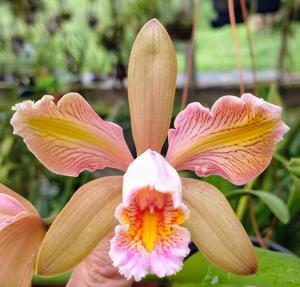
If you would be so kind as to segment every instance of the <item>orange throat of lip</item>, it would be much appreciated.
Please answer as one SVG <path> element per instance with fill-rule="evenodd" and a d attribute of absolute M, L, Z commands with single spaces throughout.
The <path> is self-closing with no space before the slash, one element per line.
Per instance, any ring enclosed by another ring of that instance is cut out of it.
<path fill-rule="evenodd" d="M 145 248 L 148 252 L 152 251 L 154 247 L 157 238 L 158 224 L 159 224 L 158 215 L 149 209 L 146 209 L 143 215 L 142 222 L 142 241 Z"/>
<path fill-rule="evenodd" d="M 129 206 L 123 210 L 123 222 L 129 225 L 129 232 L 128 232 L 131 242 L 140 242 L 147 251 L 150 252 L 154 249 L 157 242 L 163 240 L 164 244 L 168 244 L 169 237 L 173 232 L 172 226 L 175 224 L 182 224 L 186 217 L 183 211 L 179 208 L 174 208 L 172 196 L 170 193 L 162 193 L 148 188 L 144 188 L 138 192 L 132 200 Z"/>

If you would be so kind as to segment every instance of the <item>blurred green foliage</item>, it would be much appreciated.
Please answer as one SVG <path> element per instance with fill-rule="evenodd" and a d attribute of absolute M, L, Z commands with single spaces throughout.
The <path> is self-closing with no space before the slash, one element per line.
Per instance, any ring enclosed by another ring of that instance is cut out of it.
<path fill-rule="evenodd" d="M 227 273 L 215 267 L 210 263 L 199 253 L 194 255 L 186 261 L 182 270 L 174 276 L 172 287 L 185 287 L 208 286 L 233 287 L 244 287 L 248 286 L 265 287 L 283 287 L 281 286 L 294 287 L 299 286 L 300 282 L 300 261 L 298 258 L 288 255 L 261 249 L 256 249 L 258 255 L 258 259 L 261 267 L 255 275 L 247 276 L 240 276 Z"/>
<path fill-rule="evenodd" d="M 134 38 L 141 25 L 153 17 L 158 17 L 165 24 L 175 19 L 181 2 L 176 0 L 167 3 L 155 0 L 132 1 L 106 0 L 97 1 L 87 0 L 61 1 L 57 0 L 50 1 L 17 0 L 15 1 L 0 1 L 0 77 L 4 78 L 10 76 L 25 76 L 46 77 L 49 73 L 57 80 L 63 80 L 74 81 L 73 76 L 77 76 L 87 72 L 92 72 L 100 76 L 113 72 L 115 66 L 119 61 L 126 65 Z M 191 22 L 189 14 L 187 20 Z"/>
<path fill-rule="evenodd" d="M 135 36 L 141 25 L 153 17 L 157 17 L 167 28 L 174 40 L 182 37 L 178 31 L 190 30 L 192 22 L 192 1 L 187 1 L 129 0 L 108 0 L 40 1 L 17 0 L 13 1 L 0 1 L 0 79 L 6 79 L 12 76 L 18 78 L 33 76 L 38 79 L 42 77 L 39 84 L 43 87 L 45 80 L 60 83 L 75 81 L 85 73 L 93 73 L 96 78 L 100 78 L 112 74 L 122 73 L 122 65 L 127 66 L 130 50 Z M 235 52 L 231 29 L 228 25 L 218 29 L 213 29 L 210 24 L 215 14 L 210 0 L 201 2 L 199 26 L 196 39 L 195 66 L 197 71 L 230 71 L 236 69 Z M 257 66 L 260 69 L 276 69 L 280 40 L 281 31 L 280 17 L 271 26 L 254 29 L 252 33 Z M 300 71 L 300 60 L 298 56 L 298 48 L 300 44 L 300 25 L 298 21 L 292 24 L 292 33 L 289 39 L 289 53 L 287 59 L 287 68 L 291 71 Z M 251 65 L 246 32 L 244 25 L 238 25 L 244 68 L 250 69 Z M 186 64 L 185 46 L 179 40 L 176 44 L 179 70 L 184 72 Z"/>

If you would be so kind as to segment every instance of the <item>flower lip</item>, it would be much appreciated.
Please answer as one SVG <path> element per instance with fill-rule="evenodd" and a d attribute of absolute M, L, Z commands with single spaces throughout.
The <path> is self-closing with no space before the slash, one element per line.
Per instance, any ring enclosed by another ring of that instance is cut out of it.
<path fill-rule="evenodd" d="M 190 241 L 190 234 L 186 228 L 174 225 L 173 230 L 173 234 L 169 235 L 167 244 L 164 244 L 163 240 L 160 240 L 156 245 L 154 249 L 149 253 L 137 243 L 133 242 L 129 239 L 128 241 L 128 230 L 126 225 L 120 225 L 116 227 L 116 236 L 111 241 L 111 248 L 109 254 L 113 261 L 113 265 L 119 268 L 120 273 L 125 276 L 128 280 L 133 278 L 137 281 L 141 280 L 146 275 L 151 273 L 161 277 L 173 275 L 181 269 L 183 264 L 183 259 L 188 255 L 189 251 L 188 245 Z"/>
<path fill-rule="evenodd" d="M 182 194 L 182 190 L 181 179 L 176 171 L 161 155 L 149 149 L 138 157 L 131 163 L 123 178 L 123 201 L 116 209 L 115 216 L 120 223 L 115 230 L 115 235 L 111 242 L 111 248 L 109 253 L 113 262 L 114 266 L 119 267 L 119 271 L 128 279 L 133 278 L 139 280 L 149 273 L 153 273 L 160 277 L 174 274 L 181 269 L 183 260 L 189 252 L 188 245 L 190 241 L 190 235 L 188 230 L 180 226 L 189 216 L 189 209 L 181 202 Z"/>
<path fill-rule="evenodd" d="M 165 160 L 163 156 L 152 150 L 149 149 L 136 158 L 129 166 L 124 176 L 123 183 L 123 205 L 126 206 L 130 205 L 131 200 L 138 191 L 144 188 L 149 188 L 161 193 L 170 193 L 172 197 L 175 208 L 179 206 L 181 202 L 182 196 L 182 189 L 181 180 L 176 170 Z"/>

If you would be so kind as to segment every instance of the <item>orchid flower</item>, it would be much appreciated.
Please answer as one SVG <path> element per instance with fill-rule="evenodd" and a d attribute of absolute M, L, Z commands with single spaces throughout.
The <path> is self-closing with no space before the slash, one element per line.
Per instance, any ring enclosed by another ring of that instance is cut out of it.
<path fill-rule="evenodd" d="M 44 237 L 46 231 L 40 218 L 37 211 L 30 202 L 18 194 L 1 184 L 0 185 L 0 267 L 0 287 L 9 287 L 13 286 L 20 287 L 26 287 L 30 286 L 38 251 Z"/>
<path fill-rule="evenodd" d="M 179 170 L 193 170 L 198 176 L 220 175 L 235 184 L 244 184 L 259 175 L 270 163 L 275 145 L 289 129 L 280 119 L 281 108 L 249 94 L 245 94 L 240 97 L 226 96 L 219 99 L 210 110 L 197 103 L 191 103 L 175 119 L 174 128 L 169 130 L 172 114 L 176 83 L 177 68 L 175 51 L 167 32 L 157 20 L 151 20 L 140 31 L 133 46 L 129 62 L 128 83 L 128 93 L 133 137 L 138 156 L 134 160 L 124 140 L 121 127 L 100 118 L 80 94 L 68 93 L 55 104 L 52 96 L 45 96 L 37 102 L 27 101 L 14 106 L 15 113 L 11 121 L 15 133 L 23 137 L 28 147 L 45 166 L 55 173 L 76 176 L 83 170 L 92 171 L 106 167 L 118 169 L 125 172 L 124 176 L 113 176 L 96 179 L 82 186 L 74 195 L 51 226 L 44 240 L 38 256 L 37 272 L 42 275 L 55 275 L 69 270 L 86 258 L 106 235 L 115 230 L 114 236 L 111 241 L 109 254 L 113 263 L 126 278 L 139 280 L 151 272 L 161 277 L 176 273 L 182 266 L 183 259 L 189 252 L 188 243 L 192 239 L 203 254 L 216 265 L 229 272 L 244 275 L 255 273 L 258 265 L 254 249 L 244 229 L 223 194 L 212 185 L 203 181 L 179 177 Z M 169 147 L 165 159 L 160 153 L 168 134 Z"/>

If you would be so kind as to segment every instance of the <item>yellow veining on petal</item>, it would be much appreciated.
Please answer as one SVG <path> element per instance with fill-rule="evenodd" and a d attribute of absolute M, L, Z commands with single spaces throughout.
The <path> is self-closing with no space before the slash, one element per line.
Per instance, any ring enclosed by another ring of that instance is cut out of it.
<path fill-rule="evenodd" d="M 277 120 L 271 120 L 264 118 L 260 117 L 256 117 L 251 121 L 243 125 L 229 129 L 222 130 L 206 135 L 204 134 L 200 139 L 198 138 L 189 145 L 182 149 L 171 161 L 172 165 L 176 166 L 180 163 L 183 158 L 186 160 L 188 157 L 192 157 L 196 154 L 202 153 L 210 150 L 214 150 L 219 147 L 238 146 L 242 147 L 251 144 L 258 139 L 269 135 L 276 126 L 278 124 Z"/>
<path fill-rule="evenodd" d="M 65 120 L 42 117 L 35 117 L 26 116 L 24 119 L 30 127 L 40 133 L 70 142 L 74 142 L 83 141 L 112 151 L 111 145 L 102 138 L 88 131 L 88 129 L 80 127 L 80 126 Z"/>
<path fill-rule="evenodd" d="M 126 171 L 133 158 L 127 145 L 121 127 L 110 122 L 103 120 L 79 94 L 69 93 L 62 97 L 58 102 L 51 96 L 45 96 L 40 100 L 35 103 L 31 101 L 25 101 L 14 106 L 15 113 L 12 118 L 11 123 L 14 128 L 14 133 L 21 136 L 29 149 L 47 168 L 56 173 L 69 176 L 77 176 L 84 170 L 92 171 L 109 167 Z"/>

